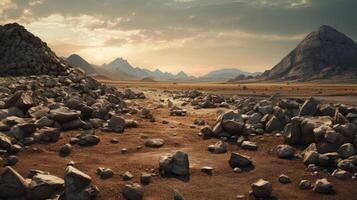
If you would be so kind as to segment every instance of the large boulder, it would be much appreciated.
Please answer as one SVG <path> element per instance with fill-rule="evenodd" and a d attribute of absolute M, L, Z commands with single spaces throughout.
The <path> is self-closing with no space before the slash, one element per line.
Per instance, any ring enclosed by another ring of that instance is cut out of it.
<path fill-rule="evenodd" d="M 301 116 L 314 116 L 317 112 L 319 103 L 315 98 L 311 97 L 310 98 L 306 100 L 302 106 L 301 106 L 299 114 Z"/>
<path fill-rule="evenodd" d="M 144 189 L 140 184 L 134 183 L 133 184 L 129 184 L 125 185 L 122 191 L 123 195 L 124 196 L 126 200 L 142 200 L 144 195 Z"/>
<path fill-rule="evenodd" d="M 28 197 L 31 199 L 47 199 L 55 197 L 55 196 L 60 194 L 60 192 L 62 192 L 64 188 L 64 180 L 58 177 L 52 175 L 39 173 L 32 177 L 32 180 L 29 186 L 29 190 Z"/>
<path fill-rule="evenodd" d="M 95 198 L 97 194 L 97 192 L 91 184 L 91 177 L 77 169 L 72 166 L 68 166 L 65 171 L 64 179 L 65 183 L 65 187 L 64 191 L 65 199 L 70 200 L 90 200 Z"/>
<path fill-rule="evenodd" d="M 10 167 L 5 167 L 1 169 L 0 170 L 0 198 L 7 199 L 15 199 L 19 197 L 24 197 L 24 194 L 25 196 L 28 185 L 28 184 L 24 178 L 13 169 Z"/>
<path fill-rule="evenodd" d="M 188 154 L 180 151 L 178 151 L 173 154 L 166 156 L 164 156 L 160 157 L 159 163 L 160 171 L 163 174 L 171 174 L 179 176 L 185 176 L 189 175 L 189 163 Z"/>
<path fill-rule="evenodd" d="M 232 152 L 229 160 L 229 164 L 231 168 L 235 168 L 237 167 L 242 169 L 246 168 L 250 168 L 251 167 L 253 162 L 251 161 L 250 157 L 237 153 Z"/>
<path fill-rule="evenodd" d="M 251 185 L 252 191 L 253 191 L 253 195 L 257 198 L 269 198 L 272 194 L 273 188 L 271 183 L 265 180 L 261 179 Z"/>

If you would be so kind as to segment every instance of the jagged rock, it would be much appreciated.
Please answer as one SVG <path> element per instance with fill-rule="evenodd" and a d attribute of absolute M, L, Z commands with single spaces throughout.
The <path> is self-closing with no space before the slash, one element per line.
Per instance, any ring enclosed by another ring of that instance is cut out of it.
<path fill-rule="evenodd" d="M 228 152 L 227 151 L 228 146 L 227 143 L 226 143 L 222 141 L 219 141 L 213 145 L 212 148 L 212 152 L 219 154 L 224 153 Z"/>
<path fill-rule="evenodd" d="M 24 197 L 24 194 L 25 196 L 28 185 L 28 184 L 24 178 L 13 169 L 10 167 L 5 167 L 1 169 L 0 170 L 0 197 L 6 199 L 17 198 Z"/>
<path fill-rule="evenodd" d="M 27 109 L 33 106 L 34 103 L 31 94 L 32 96 L 32 93 L 28 91 L 26 92 L 21 90 L 17 90 L 13 95 L 9 97 L 5 103 L 4 108 L 9 108 L 13 106 L 23 109 Z"/>
<path fill-rule="evenodd" d="M 250 157 L 237 153 L 233 153 L 235 152 L 231 153 L 231 156 L 229 160 L 229 166 L 230 164 L 231 168 L 235 168 L 238 167 L 242 169 L 251 167 L 253 162 L 251 161 Z"/>
<path fill-rule="evenodd" d="M 271 197 L 273 189 L 271 183 L 265 180 L 261 179 L 251 185 L 252 191 L 253 191 L 253 195 L 257 198 L 267 198 Z"/>
<path fill-rule="evenodd" d="M 40 141 L 45 142 L 57 142 L 59 140 L 60 134 L 60 130 L 56 128 L 44 127 L 37 131 L 37 136 L 36 136 Z"/>
<path fill-rule="evenodd" d="M 122 191 L 122 192 L 124 196 L 127 200 L 142 200 L 144 195 L 144 189 L 140 184 L 134 183 L 133 184 L 129 184 L 125 185 Z"/>
<path fill-rule="evenodd" d="M 177 151 L 176 153 L 166 156 L 162 156 L 159 161 L 160 171 L 163 174 L 172 174 L 180 176 L 185 176 L 189 175 L 189 165 L 188 154 L 180 151 Z"/>
<path fill-rule="evenodd" d="M 65 107 L 60 107 L 62 108 L 55 109 L 50 111 L 50 114 L 49 114 L 51 118 L 52 119 L 60 123 L 63 123 L 72 121 L 78 119 L 80 115 L 79 113 L 72 111 L 69 108 Z"/>
<path fill-rule="evenodd" d="M 134 178 L 134 176 L 131 172 L 127 171 L 122 175 L 124 181 L 128 181 Z"/>
<path fill-rule="evenodd" d="M 266 131 L 269 132 L 279 131 L 283 130 L 284 127 L 280 120 L 274 116 L 267 122 L 266 127 Z"/>
<path fill-rule="evenodd" d="M 63 191 L 64 187 L 64 180 L 58 177 L 52 175 L 41 173 L 37 173 L 36 175 L 32 176 L 32 178 L 31 182 L 29 186 L 29 190 L 28 197 L 31 199 L 46 199 L 53 198 L 57 195 L 58 195 Z"/>
<path fill-rule="evenodd" d="M 314 151 L 307 151 L 304 155 L 304 164 L 306 165 L 313 164 L 318 165 L 319 161 L 320 154 L 318 152 Z"/>
<path fill-rule="evenodd" d="M 114 172 L 109 168 L 105 168 L 99 167 L 96 172 L 97 172 L 97 173 L 101 178 L 102 179 L 106 179 L 111 178 L 114 174 Z"/>
<path fill-rule="evenodd" d="M 241 146 L 242 149 L 250 150 L 254 151 L 258 149 L 257 145 L 256 144 L 256 143 L 248 141 L 243 141 L 240 146 Z"/>
<path fill-rule="evenodd" d="M 11 144 L 11 139 L 6 135 L 2 133 L 0 133 L 0 149 L 8 149 L 10 148 L 12 143 Z"/>
<path fill-rule="evenodd" d="M 39 119 L 46 116 L 49 113 L 50 109 L 48 107 L 41 105 L 33 107 L 31 107 L 28 111 L 29 115 L 34 118 Z"/>
<path fill-rule="evenodd" d="M 207 126 L 206 126 L 204 127 L 200 130 L 200 134 L 201 133 L 203 139 L 209 139 L 213 137 L 214 135 L 214 134 L 211 128 Z"/>
<path fill-rule="evenodd" d="M 68 166 L 65 171 L 64 179 L 65 183 L 65 187 L 64 192 L 65 198 L 68 199 L 89 200 L 95 198 L 97 194 L 97 192 L 93 187 L 91 184 L 91 177 L 75 168 L 72 166 Z"/>
<path fill-rule="evenodd" d="M 313 116 L 317 113 L 319 102 L 314 98 L 311 97 L 305 101 L 300 110 L 299 115 L 302 116 Z"/>
<path fill-rule="evenodd" d="M 300 123 L 299 121 L 295 119 L 295 120 L 293 119 L 292 121 L 285 126 L 283 133 L 284 138 L 284 142 L 290 144 L 297 144 L 301 143 L 301 132 Z"/>

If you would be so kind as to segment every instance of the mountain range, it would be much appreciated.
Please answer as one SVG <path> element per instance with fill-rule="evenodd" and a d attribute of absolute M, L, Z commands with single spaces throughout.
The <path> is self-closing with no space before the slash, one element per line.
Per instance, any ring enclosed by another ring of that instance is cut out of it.
<path fill-rule="evenodd" d="M 265 71 L 259 78 L 264 81 L 304 81 L 327 80 L 348 80 L 357 78 L 357 44 L 349 37 L 330 26 L 324 25 L 317 30 L 307 35 L 305 39 L 298 44 L 292 51 L 270 70 Z"/>
<path fill-rule="evenodd" d="M 88 74 L 93 76 L 97 76 L 114 80 L 138 80 L 148 78 L 155 80 L 168 80 L 187 81 L 191 80 L 200 81 L 225 81 L 233 78 L 237 76 L 242 74 L 248 76 L 254 76 L 260 73 L 251 73 L 247 72 L 234 68 L 230 68 L 212 71 L 205 75 L 199 77 L 189 76 L 185 72 L 181 71 L 176 74 L 174 74 L 167 72 L 162 72 L 161 70 L 157 69 L 153 71 L 146 69 L 137 67 L 133 67 L 128 61 L 122 58 L 118 58 L 109 63 L 98 66 L 89 63 L 84 59 L 76 54 L 71 55 L 65 60 L 72 66 L 81 68 L 83 70 Z"/>

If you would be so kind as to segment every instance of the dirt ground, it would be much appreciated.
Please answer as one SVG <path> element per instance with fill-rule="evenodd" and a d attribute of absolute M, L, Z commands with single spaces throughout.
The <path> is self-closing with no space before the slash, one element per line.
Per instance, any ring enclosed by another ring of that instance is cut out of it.
<path fill-rule="evenodd" d="M 111 133 L 104 133 L 97 129 L 96 134 L 100 136 L 101 141 L 98 145 L 91 147 L 84 147 L 74 146 L 71 155 L 62 158 L 58 154 L 60 148 L 63 144 L 68 143 L 71 136 L 75 136 L 79 132 L 64 132 L 60 140 L 53 144 L 39 144 L 34 146 L 40 148 L 39 153 L 28 150 L 22 151 L 19 155 L 19 162 L 13 167 L 26 177 L 30 169 L 40 169 L 46 171 L 63 178 L 64 169 L 69 160 L 76 162 L 76 167 L 91 176 L 95 185 L 100 189 L 99 199 L 124 199 L 121 193 L 122 187 L 129 182 L 140 182 L 140 174 L 148 169 L 158 169 L 158 159 L 162 155 L 179 150 L 187 152 L 189 156 L 190 166 L 190 175 L 188 179 L 182 180 L 173 177 L 167 178 L 156 176 L 152 178 L 152 182 L 144 187 L 144 200 L 166 200 L 173 199 L 173 190 L 176 189 L 182 193 L 186 200 L 235 200 L 237 195 L 245 195 L 245 199 L 250 199 L 248 194 L 252 183 L 261 178 L 268 180 L 273 184 L 273 193 L 276 199 L 285 200 L 306 199 L 313 200 L 357 200 L 357 181 L 350 180 L 342 181 L 329 177 L 324 171 L 317 175 L 313 175 L 306 171 L 301 159 L 286 160 L 278 159 L 273 149 L 278 145 L 283 143 L 283 138 L 272 135 L 266 135 L 253 138 L 258 144 L 258 151 L 248 151 L 240 149 L 234 144 L 230 144 L 228 153 L 222 154 L 213 154 L 207 151 L 207 146 L 218 141 L 217 139 L 203 140 L 197 135 L 201 127 L 191 127 L 195 118 L 204 118 L 212 126 L 220 109 L 208 109 L 194 110 L 189 106 L 184 107 L 188 110 L 188 117 L 170 117 L 168 107 L 155 109 L 160 98 L 164 99 L 168 98 L 161 90 L 166 89 L 183 89 L 194 88 L 229 94 L 252 93 L 253 91 L 239 90 L 237 84 L 234 89 L 219 85 L 208 87 L 201 85 L 159 84 L 155 86 L 139 82 L 134 84 L 121 82 L 117 83 L 110 83 L 121 88 L 128 87 L 143 90 L 148 98 L 143 100 L 137 100 L 129 101 L 129 104 L 138 104 L 151 109 L 157 121 L 153 123 L 140 118 L 139 114 L 125 117 L 137 120 L 139 124 L 139 128 L 127 129 L 123 134 Z M 335 185 L 336 195 L 318 195 L 311 190 L 299 190 L 298 185 L 301 179 L 315 180 L 320 177 L 327 177 Z M 228 164 L 229 157 L 231 152 L 238 152 L 251 157 L 255 167 L 252 171 L 235 174 Z M 357 95 L 357 86 L 331 86 L 332 90 L 325 86 L 312 87 L 310 93 L 305 95 L 297 94 L 296 96 L 312 95 L 316 91 L 324 90 L 320 96 L 324 97 L 334 95 L 343 96 L 347 94 Z M 159 137 L 166 141 L 164 146 L 160 148 L 149 148 L 144 146 L 144 136 L 151 138 Z M 98 167 L 111 168 L 115 174 L 112 178 L 102 181 L 96 173 Z M 293 183 L 284 185 L 278 182 L 278 176 L 286 173 L 291 179 Z M 204 166 L 214 166 L 213 176 L 205 175 L 199 170 Z M 308 90 L 302 85 L 299 90 L 291 89 L 299 86 L 290 86 L 282 90 L 285 96 L 295 91 Z M 129 170 L 135 177 L 130 181 L 123 181 L 120 175 Z M 113 144 L 109 142 L 113 138 L 119 139 L 119 144 Z M 260 90 L 268 86 L 254 86 L 254 91 Z M 128 153 L 124 154 L 120 153 L 122 148 L 128 148 Z M 268 93 L 273 94 L 280 86 L 272 86 L 274 89 Z M 163 124 L 161 120 L 168 120 L 169 124 Z M 351 97 L 341 98 L 344 102 Z M 142 146 L 142 149 L 137 149 L 137 146 Z"/>

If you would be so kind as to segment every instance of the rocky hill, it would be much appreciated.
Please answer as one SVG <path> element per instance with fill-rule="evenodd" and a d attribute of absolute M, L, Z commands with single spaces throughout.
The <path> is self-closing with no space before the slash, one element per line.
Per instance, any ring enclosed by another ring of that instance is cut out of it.
<path fill-rule="evenodd" d="M 53 51 L 43 42 L 40 39 L 29 32 L 22 26 L 16 23 L 0 26 L 0 75 L 5 76 L 34 75 L 44 74 L 49 75 L 64 75 L 69 74 L 70 68 L 62 59 L 57 57 Z"/>
<path fill-rule="evenodd" d="M 264 80 L 271 80 L 276 81 L 283 80 L 304 81 L 341 79 L 357 79 L 357 44 L 350 38 L 344 34 L 329 26 L 323 25 L 318 30 L 311 33 L 292 51 L 275 66 L 270 70 L 264 72 L 261 77 Z"/>

